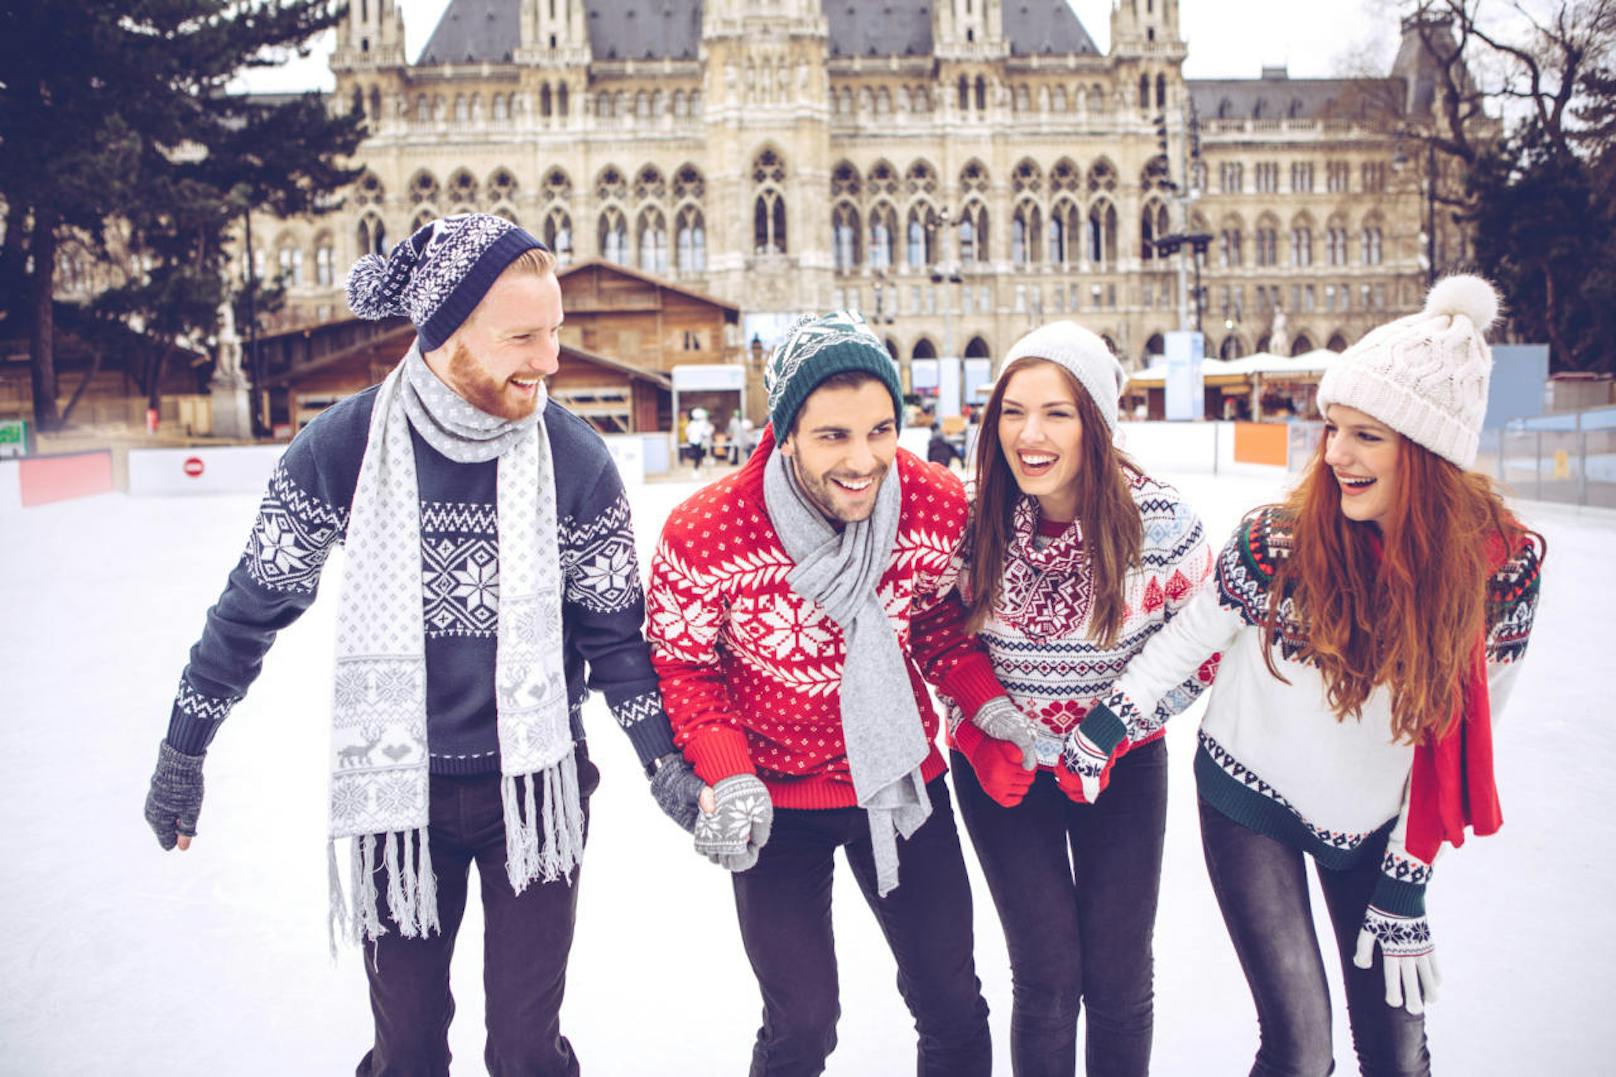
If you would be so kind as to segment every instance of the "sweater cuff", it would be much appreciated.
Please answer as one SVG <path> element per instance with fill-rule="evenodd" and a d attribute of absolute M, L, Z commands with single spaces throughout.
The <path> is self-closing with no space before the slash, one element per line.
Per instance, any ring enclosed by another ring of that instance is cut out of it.
<path fill-rule="evenodd" d="M 698 733 L 684 746 L 684 752 L 699 777 L 710 786 L 725 778 L 744 773 L 756 774 L 747 744 L 745 734 L 729 727 L 715 726 Z"/>
<path fill-rule="evenodd" d="M 943 678 L 938 688 L 958 704 L 968 719 L 973 716 L 982 705 L 992 698 L 1008 695 L 993 672 L 991 663 L 986 655 L 978 650 L 973 650 L 958 661 Z"/>
<path fill-rule="evenodd" d="M 986 734 L 970 720 L 964 720 L 950 733 L 950 740 L 953 747 L 974 762 L 974 754 L 987 738 Z"/>
<path fill-rule="evenodd" d="M 1098 704 L 1088 712 L 1078 727 L 1080 732 L 1101 751 L 1109 756 L 1126 737 L 1127 731 L 1123 722 L 1106 704 Z"/>
<path fill-rule="evenodd" d="M 1425 894 L 1432 871 L 1431 867 L 1398 855 L 1395 851 L 1388 850 L 1382 860 L 1381 871 L 1370 900 L 1372 906 L 1384 912 L 1401 916 L 1416 917 L 1425 916 Z"/>

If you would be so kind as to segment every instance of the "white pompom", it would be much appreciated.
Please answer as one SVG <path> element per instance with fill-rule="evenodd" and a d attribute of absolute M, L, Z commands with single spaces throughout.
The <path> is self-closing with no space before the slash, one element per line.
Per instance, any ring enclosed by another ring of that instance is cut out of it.
<path fill-rule="evenodd" d="M 1477 275 L 1454 275 L 1442 279 L 1431 288 L 1423 310 L 1427 315 L 1464 316 L 1479 330 L 1486 330 L 1498 316 L 1500 304 L 1497 292 L 1487 280 Z"/>

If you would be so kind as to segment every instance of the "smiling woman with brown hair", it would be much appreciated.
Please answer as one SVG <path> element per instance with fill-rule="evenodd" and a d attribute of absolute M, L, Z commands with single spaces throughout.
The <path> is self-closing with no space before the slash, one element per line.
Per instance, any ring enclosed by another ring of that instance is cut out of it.
<path fill-rule="evenodd" d="M 1018 746 L 985 734 L 977 722 L 952 722 L 955 784 L 962 813 L 1004 927 L 1012 968 L 1011 1058 L 1017 1075 L 1074 1073 L 1079 1011 L 1087 1005 L 1086 1068 L 1090 1073 L 1143 1074 L 1148 1070 L 1153 1027 L 1151 942 L 1160 880 L 1167 793 L 1166 751 L 1159 736 L 1141 738 L 1116 765 L 1112 795 L 1097 807 L 1083 803 L 1080 783 L 1059 764 L 1064 739 L 1136 652 L 1210 579 L 1210 556 L 1198 517 L 1172 488 L 1152 479 L 1112 444 L 1123 372 L 1099 336 L 1071 322 L 1053 322 L 1034 331 L 1012 347 L 986 409 L 978 446 L 972 534 L 962 584 L 974 628 L 1007 692 L 1032 724 L 1034 759 L 1025 761 Z M 1189 703 L 1212 674 L 1209 662 L 1162 703 L 1161 721 Z"/>
<path fill-rule="evenodd" d="M 1493 781 L 1491 719 L 1502 707 L 1533 627 L 1544 541 L 1513 518 L 1486 477 L 1473 471 L 1492 362 L 1483 333 L 1499 306 L 1491 285 L 1473 276 L 1438 283 L 1421 312 L 1375 330 L 1337 359 L 1319 385 L 1327 435 L 1307 474 L 1287 500 L 1249 515 L 1217 559 L 1217 588 L 1195 602 L 1132 661 L 1114 690 L 1069 739 L 1065 760 L 1092 800 L 1106 787 L 1109 759 L 1155 724 L 1144 718 L 1153 700 L 1213 651 L 1223 652 L 1219 675 L 1200 733 L 1196 767 L 1204 852 L 1215 893 L 1257 1006 L 1262 1041 L 1252 1073 L 1326 1073 L 1332 1068 L 1330 998 L 1309 904 L 1303 853 L 1313 856 L 1341 956 L 1354 1045 L 1364 1073 L 1429 1073 L 1422 1009 L 1440 983 L 1423 899 L 1441 843 L 1462 844 L 1466 829 L 1492 834 L 1503 822 Z"/>

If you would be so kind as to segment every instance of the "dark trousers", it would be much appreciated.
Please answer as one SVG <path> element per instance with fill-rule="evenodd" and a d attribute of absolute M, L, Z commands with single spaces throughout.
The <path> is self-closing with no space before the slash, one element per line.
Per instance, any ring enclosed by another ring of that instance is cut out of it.
<path fill-rule="evenodd" d="M 1251 1075 L 1311 1077 L 1333 1072 L 1331 1009 L 1325 969 L 1311 911 L 1303 853 L 1236 823 L 1203 801 L 1199 805 L 1205 857 L 1214 891 L 1256 1004 L 1260 1029 L 1260 1045 Z M 1352 960 L 1362 920 L 1377 879 L 1386 839 L 1380 838 L 1355 867 L 1338 871 L 1315 866 L 1333 928 L 1344 978 L 1352 1040 L 1363 1075 L 1425 1075 L 1431 1071 L 1422 1018 L 1386 1004 L 1382 956 L 1377 945 L 1372 969 L 1357 969 Z"/>
<path fill-rule="evenodd" d="M 1007 810 L 986 796 L 965 757 L 954 752 L 952 771 L 960 808 L 1004 929 L 1012 972 L 1011 1061 L 1016 1077 L 1073 1074 L 1076 1070 L 1077 1025 L 1081 1004 L 1087 1003 L 1085 1063 L 1089 1075 L 1142 1075 L 1148 1072 L 1153 1032 L 1153 934 L 1160 884 L 1167 802 L 1167 752 L 1159 740 L 1128 753 L 1116 765 L 1106 793 L 1090 806 L 1069 801 L 1047 771 L 1039 774 L 1021 804 Z"/>
<path fill-rule="evenodd" d="M 877 896 L 875 870 L 866 814 L 862 809 L 776 810 L 771 836 L 754 868 L 732 877 L 743 943 L 762 990 L 764 1010 L 750 1072 L 753 1077 L 820 1074 L 835 1044 L 840 996 L 831 915 L 834 852 L 841 847 L 897 961 L 897 987 L 915 1019 L 919 1036 L 917 1072 L 924 1077 L 984 1077 L 991 1071 L 991 1048 L 986 1007 L 974 969 L 971 895 L 945 780 L 940 777 L 928 785 L 933 813 L 909 840 L 899 839 L 900 884 L 884 898 Z"/>
<path fill-rule="evenodd" d="M 445 1075 L 449 1073 L 448 1030 L 455 1008 L 450 989 L 450 963 L 467 900 L 470 866 L 477 865 L 484 913 L 484 982 L 487 1036 L 483 1060 L 492 1075 L 576 1075 L 580 1069 L 568 1040 L 560 1034 L 559 1017 L 576 912 L 578 871 L 569 880 L 532 883 L 518 896 L 507 878 L 505 833 L 499 775 L 447 776 L 432 774 L 430 781 L 430 840 L 442 932 L 425 938 L 403 939 L 389 916 L 385 873 L 378 862 L 376 881 L 382 922 L 390 931 L 364 949 L 375 1025 L 375 1044 L 358 1066 L 357 1075 Z M 578 756 L 580 790 L 586 798 L 598 784 L 599 774 L 581 747 Z"/>

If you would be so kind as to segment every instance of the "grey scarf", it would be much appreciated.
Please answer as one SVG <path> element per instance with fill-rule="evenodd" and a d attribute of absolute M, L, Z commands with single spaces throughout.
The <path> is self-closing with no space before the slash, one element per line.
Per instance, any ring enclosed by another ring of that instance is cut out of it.
<path fill-rule="evenodd" d="M 900 516 L 901 492 L 895 463 L 881 483 L 872 516 L 836 531 L 798 485 L 789 460 L 776 449 L 767 465 L 763 489 L 769 518 L 795 566 L 786 578 L 796 594 L 820 606 L 844 631 L 845 657 L 839 695 L 843 730 L 852 781 L 859 806 L 867 811 L 877 874 L 877 891 L 882 897 L 898 885 L 897 835 L 909 838 L 929 817 L 931 806 L 920 767 L 931 751 L 914 697 L 907 664 L 876 589 L 891 558 Z"/>
<path fill-rule="evenodd" d="M 371 940 L 383 933 L 373 875 L 379 851 L 385 868 L 388 903 L 401 935 L 424 935 L 440 927 L 428 837 L 429 758 L 426 733 L 426 670 L 421 582 L 419 494 L 409 429 L 412 425 L 439 452 L 458 463 L 498 459 L 499 602 L 494 673 L 509 881 L 518 894 L 533 880 L 568 877 L 582 850 L 582 819 L 561 650 L 561 573 L 557 533 L 555 476 L 542 416 L 544 400 L 523 420 L 507 421 L 484 414 L 441 383 L 414 347 L 379 389 L 347 529 L 343 595 L 338 609 L 329 862 L 333 950 L 338 927 Z M 351 837 L 351 912 L 342 899 L 335 844 Z"/>

